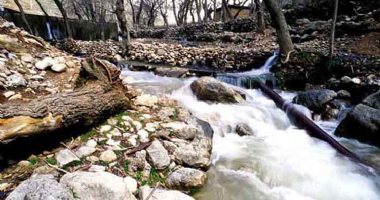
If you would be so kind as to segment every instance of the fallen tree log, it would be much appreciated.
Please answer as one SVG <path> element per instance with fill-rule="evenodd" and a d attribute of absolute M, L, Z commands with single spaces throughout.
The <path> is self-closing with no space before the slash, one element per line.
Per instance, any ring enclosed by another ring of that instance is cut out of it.
<path fill-rule="evenodd" d="M 83 72 L 81 78 L 88 80 L 88 83 L 84 83 L 81 87 L 71 92 L 52 94 L 33 100 L 29 103 L 15 104 L 9 103 L 0 105 L 0 142 L 5 142 L 14 139 L 14 138 L 53 132 L 62 129 L 67 129 L 74 126 L 89 126 L 106 117 L 121 111 L 129 106 L 129 100 L 125 94 L 125 90 L 118 79 L 119 70 L 114 66 L 104 61 L 93 58 L 91 58 L 89 63 L 86 61 L 82 62 L 82 68 Z"/>

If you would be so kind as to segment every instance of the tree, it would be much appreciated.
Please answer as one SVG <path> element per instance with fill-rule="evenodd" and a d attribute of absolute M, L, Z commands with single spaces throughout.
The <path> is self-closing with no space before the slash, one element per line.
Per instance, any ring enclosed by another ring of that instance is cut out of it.
<path fill-rule="evenodd" d="M 277 1 L 278 0 L 264 0 L 264 2 L 271 16 L 271 18 L 276 29 L 278 41 L 280 48 L 281 53 L 289 55 L 293 50 L 294 48 L 290 35 L 285 17 Z"/>
<path fill-rule="evenodd" d="M 258 30 L 260 33 L 264 33 L 265 29 L 264 15 L 262 3 L 261 4 L 260 0 L 255 0 L 256 10 L 256 16 L 258 17 L 256 17 L 258 28 Z"/>
<path fill-rule="evenodd" d="M 66 35 L 68 38 L 72 38 L 72 35 L 70 26 L 68 20 L 67 14 L 65 10 L 61 1 L 59 0 L 54 0 L 54 1 L 61 13 L 64 21 Z"/>
<path fill-rule="evenodd" d="M 116 8 L 115 12 L 117 19 L 119 23 L 119 26 L 121 31 L 121 35 L 126 41 L 126 45 L 129 45 L 130 43 L 130 35 L 129 33 L 127 21 L 125 13 L 125 4 L 124 0 L 116 0 Z"/>
<path fill-rule="evenodd" d="M 18 7 L 19 8 L 21 17 L 24 23 L 27 28 L 27 31 L 31 33 L 32 35 L 33 33 L 31 26 L 30 26 L 28 21 L 26 17 L 22 6 L 19 2 L 18 0 L 14 0 L 14 1 Z"/>
<path fill-rule="evenodd" d="M 339 0 L 334 0 L 334 9 L 333 18 L 331 26 L 331 30 L 330 43 L 330 49 L 329 54 L 331 60 L 334 56 L 334 50 L 335 34 L 335 30 L 337 18 L 338 8 Z"/>

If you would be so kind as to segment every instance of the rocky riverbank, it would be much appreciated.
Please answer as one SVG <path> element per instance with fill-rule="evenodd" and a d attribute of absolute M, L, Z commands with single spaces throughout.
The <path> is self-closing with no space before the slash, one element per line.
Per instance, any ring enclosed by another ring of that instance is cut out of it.
<path fill-rule="evenodd" d="M 149 196 L 160 199 L 193 199 L 190 195 L 198 191 L 207 181 L 207 171 L 211 163 L 210 159 L 211 155 L 213 130 L 208 123 L 196 118 L 169 98 L 143 94 L 128 84 L 124 86 L 129 100 L 128 110 L 124 111 L 120 110 L 119 114 L 110 118 L 100 125 L 88 130 L 82 127 L 55 135 L 44 134 L 22 138 L 16 138 L 0 143 L 0 198 L 15 199 L 47 199 L 52 198 L 73 199 L 77 198 L 114 199 L 145 199 Z M 0 56 L 1 88 L 1 106 L 14 105 L 24 105 L 53 94 L 60 94 L 64 97 L 87 81 L 82 80 L 80 74 L 85 73 L 85 59 L 73 56 L 59 50 L 37 37 L 31 35 L 15 27 L 12 23 L 1 21 L 0 30 L 0 43 L 2 44 Z M 1 119 L 0 134 L 7 130 L 6 119 Z M 108 71 L 111 81 L 118 78 Z M 16 121 L 21 129 L 24 131 L 22 122 Z M 41 126 L 52 126 L 50 120 Z M 105 61 L 96 60 L 106 65 L 113 65 Z M 49 107 L 38 109 L 46 109 L 49 113 Z M 35 115 L 36 122 L 40 117 Z"/>

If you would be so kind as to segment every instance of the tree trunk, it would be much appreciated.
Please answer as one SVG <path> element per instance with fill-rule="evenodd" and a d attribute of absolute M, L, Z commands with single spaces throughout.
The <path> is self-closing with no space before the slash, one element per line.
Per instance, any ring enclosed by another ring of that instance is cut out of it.
<path fill-rule="evenodd" d="M 129 0 L 130 5 L 132 14 L 132 20 L 133 24 L 136 24 L 136 19 L 135 10 L 133 5 L 133 1 L 131 0 Z"/>
<path fill-rule="evenodd" d="M 285 54 L 289 54 L 294 48 L 293 46 L 285 17 L 277 1 L 278 0 L 264 0 L 264 2 L 271 16 L 274 25 L 276 29 L 278 41 L 280 48 L 281 53 Z"/>
<path fill-rule="evenodd" d="M 194 0 L 195 2 L 197 17 L 198 23 L 202 22 L 201 14 L 199 13 L 201 13 L 201 9 L 202 9 L 200 0 Z"/>
<path fill-rule="evenodd" d="M 87 74 L 97 78 L 91 83 L 87 83 L 84 87 L 72 92 L 52 94 L 32 101 L 28 103 L 20 104 L 9 103 L 0 105 L 0 142 L 6 142 L 14 139 L 18 137 L 23 137 L 47 133 L 53 134 L 55 131 L 62 130 L 78 126 L 89 126 L 98 122 L 108 116 L 116 113 L 128 107 L 129 101 L 124 92 L 125 92 L 123 87 L 118 79 L 120 72 L 114 66 L 111 68 L 104 64 L 104 62 L 93 58 L 93 64 L 89 65 L 85 60 L 82 65 Z M 88 81 L 88 77 L 85 77 Z"/>
<path fill-rule="evenodd" d="M 78 20 L 82 20 L 82 16 L 79 11 L 74 1 L 73 0 L 72 4 L 74 11 L 75 15 L 78 17 Z"/>
<path fill-rule="evenodd" d="M 32 34 L 33 34 L 33 32 L 31 26 L 30 26 L 28 21 L 26 17 L 22 6 L 19 2 L 18 0 L 14 0 L 14 1 L 18 7 L 19 8 L 21 17 L 23 21 L 27 28 L 27 31 Z"/>
<path fill-rule="evenodd" d="M 126 40 L 126 45 L 129 45 L 130 43 L 130 35 L 129 33 L 127 21 L 125 13 L 125 7 L 124 0 L 116 0 L 116 8 L 115 13 L 118 20 L 121 32 L 121 36 Z"/>
<path fill-rule="evenodd" d="M 265 25 L 263 11 L 263 7 L 260 1 L 261 0 L 255 0 L 257 16 L 257 18 L 258 32 L 260 33 L 264 33 L 265 29 Z"/>
<path fill-rule="evenodd" d="M 181 25 L 179 23 L 178 16 L 176 10 L 176 1 L 174 0 L 172 0 L 173 12 L 175 19 L 177 25 Z"/>
<path fill-rule="evenodd" d="M 140 0 L 139 8 L 136 16 L 136 24 L 140 25 L 138 24 L 140 24 L 142 9 L 143 9 L 143 2 L 144 4 L 143 0 Z"/>
<path fill-rule="evenodd" d="M 208 3 L 207 0 L 204 0 L 203 4 L 204 16 L 203 21 L 207 23 L 209 15 L 208 7 Z"/>
<path fill-rule="evenodd" d="M 213 2 L 213 20 L 216 21 L 217 15 L 216 11 L 217 9 L 217 1 L 215 0 Z"/>
<path fill-rule="evenodd" d="M 72 35 L 70 26 L 68 20 L 67 14 L 61 2 L 59 1 L 61 0 L 54 0 L 54 1 L 61 13 L 63 17 L 65 26 L 66 35 L 68 38 L 72 38 Z"/>
<path fill-rule="evenodd" d="M 338 8 L 339 0 L 334 0 L 334 9 L 333 18 L 331 26 L 330 44 L 329 56 L 331 60 L 334 56 L 334 51 L 335 35 L 335 30 L 337 18 Z"/>

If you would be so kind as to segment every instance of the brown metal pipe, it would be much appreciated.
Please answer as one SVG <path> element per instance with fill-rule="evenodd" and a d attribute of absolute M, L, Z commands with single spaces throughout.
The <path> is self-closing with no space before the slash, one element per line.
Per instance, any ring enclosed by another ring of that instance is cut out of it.
<path fill-rule="evenodd" d="M 310 136 L 320 139 L 326 142 L 336 149 L 340 153 L 356 161 L 362 162 L 357 155 L 352 152 L 343 146 L 322 129 L 317 125 L 313 121 L 307 117 L 301 112 L 296 109 L 293 104 L 286 102 L 282 97 L 260 81 L 257 80 L 256 82 L 261 91 L 275 102 L 276 106 L 284 111 L 290 119 L 298 128 L 305 129 Z"/>

